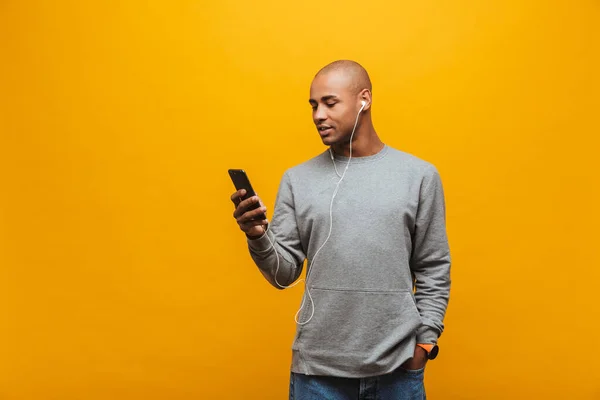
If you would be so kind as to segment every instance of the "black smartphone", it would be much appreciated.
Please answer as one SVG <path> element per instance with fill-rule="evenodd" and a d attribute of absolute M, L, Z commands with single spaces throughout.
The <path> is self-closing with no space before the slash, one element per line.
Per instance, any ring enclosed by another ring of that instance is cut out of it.
<path fill-rule="evenodd" d="M 242 189 L 246 190 L 246 194 L 241 197 L 241 201 L 256 195 L 253 189 L 248 177 L 246 173 L 243 169 L 229 169 L 228 172 L 237 191 Z M 252 220 L 265 220 L 267 216 L 263 213 L 261 213 Z M 260 207 L 260 203 L 255 203 L 249 207 L 249 211 Z"/>

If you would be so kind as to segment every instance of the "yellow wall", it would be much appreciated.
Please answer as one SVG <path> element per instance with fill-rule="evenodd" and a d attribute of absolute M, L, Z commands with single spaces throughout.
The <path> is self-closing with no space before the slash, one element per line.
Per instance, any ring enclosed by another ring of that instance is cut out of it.
<path fill-rule="evenodd" d="M 453 256 L 453 288 L 440 357 L 428 366 L 427 387 L 431 399 L 600 399 L 598 332 L 600 324 L 598 233 L 599 213 L 600 6 L 597 1 L 382 1 L 180 1 L 24 2 L 0 1 L 0 177 L 0 399 L 282 399 L 286 397 L 291 344 L 301 285 L 284 293 L 271 288 L 253 266 L 231 214 L 229 168 L 245 168 L 266 204 L 272 208 L 282 171 L 324 150 L 311 121 L 307 99 L 311 77 L 322 65 L 339 58 L 357 59 L 370 71 L 374 84 L 373 120 L 384 142 L 434 162 L 441 172 L 447 196 L 448 228 Z"/>

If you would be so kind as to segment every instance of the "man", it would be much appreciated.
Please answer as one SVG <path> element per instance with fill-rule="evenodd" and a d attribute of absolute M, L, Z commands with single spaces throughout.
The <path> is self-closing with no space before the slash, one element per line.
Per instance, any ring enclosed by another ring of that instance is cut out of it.
<path fill-rule="evenodd" d="M 310 89 L 310 101 L 313 119 L 323 143 L 330 147 L 327 151 L 286 171 L 281 181 L 271 222 L 254 218 L 267 210 L 257 196 L 239 202 L 245 191 L 239 191 L 230 196 L 236 207 L 234 217 L 246 235 L 251 256 L 265 278 L 276 288 L 286 288 L 300 276 L 304 260 L 308 260 L 305 295 L 297 319 L 298 325 L 292 349 L 290 400 L 329 399 L 379 399 L 384 400 L 425 399 L 424 372 L 426 362 L 438 353 L 437 341 L 443 330 L 450 289 L 450 256 L 446 232 L 444 195 L 439 174 L 433 165 L 414 156 L 385 145 L 376 134 L 371 118 L 372 88 L 368 74 L 360 64 L 347 60 L 340 60 L 325 66 L 315 76 Z M 259 202 L 260 208 L 249 211 L 249 207 Z"/>

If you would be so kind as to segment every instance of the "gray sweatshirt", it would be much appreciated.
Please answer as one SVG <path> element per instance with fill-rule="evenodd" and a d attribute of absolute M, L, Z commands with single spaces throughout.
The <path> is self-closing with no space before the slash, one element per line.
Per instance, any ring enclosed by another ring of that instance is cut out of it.
<path fill-rule="evenodd" d="M 436 168 L 430 163 L 386 145 L 378 154 L 364 157 L 353 157 L 333 202 L 331 237 L 313 260 L 315 254 L 330 233 L 330 208 L 332 195 L 339 179 L 328 151 L 286 171 L 281 180 L 269 229 L 261 238 L 247 241 L 251 256 L 266 279 L 276 288 L 289 285 L 298 279 L 307 259 L 307 280 L 304 301 L 292 348 L 291 370 L 297 373 L 359 378 L 389 373 L 413 356 L 416 343 L 436 343 L 444 328 L 443 321 L 448 303 L 450 286 L 450 255 L 445 224 L 445 205 L 442 184 Z M 348 158 L 335 155 L 335 162 L 340 175 L 346 166 Z M 269 239 L 274 243 L 280 258 L 276 281 L 277 257 Z"/>

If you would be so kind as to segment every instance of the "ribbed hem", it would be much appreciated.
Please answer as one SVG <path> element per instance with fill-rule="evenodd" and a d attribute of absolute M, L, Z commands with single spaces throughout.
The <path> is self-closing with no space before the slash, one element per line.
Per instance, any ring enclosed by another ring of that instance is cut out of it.
<path fill-rule="evenodd" d="M 257 253 L 263 253 L 271 250 L 271 242 L 275 243 L 274 242 L 275 239 L 272 234 L 269 230 L 260 237 L 256 239 L 252 239 L 248 238 L 247 239 L 248 244 L 251 250 L 255 251 Z M 269 239 L 271 239 L 270 243 Z"/>

